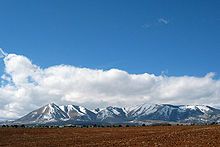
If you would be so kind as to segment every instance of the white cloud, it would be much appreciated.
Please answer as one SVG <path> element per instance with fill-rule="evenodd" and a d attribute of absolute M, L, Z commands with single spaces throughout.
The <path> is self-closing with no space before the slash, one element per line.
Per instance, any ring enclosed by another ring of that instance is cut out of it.
<path fill-rule="evenodd" d="M 148 29 L 152 27 L 158 27 L 160 25 L 167 25 L 171 22 L 167 19 L 163 18 L 158 18 L 158 20 L 157 18 L 155 22 L 155 20 L 151 22 L 147 22 L 141 25 L 142 28 L 144 29 Z"/>
<path fill-rule="evenodd" d="M 144 103 L 160 103 L 183 104 L 201 104 L 214 105 L 218 104 L 220 95 L 220 81 L 213 79 L 214 75 L 212 72 L 203 77 L 184 76 L 178 77 L 157 76 L 153 74 L 143 73 L 145 74 L 130 74 L 125 71 L 114 69 L 104 71 L 104 70 L 91 69 L 87 68 L 80 68 L 73 66 L 62 65 L 54 66 L 43 69 L 38 66 L 33 64 L 27 57 L 14 54 L 9 54 L 4 58 L 5 68 L 5 73 L 2 77 L 2 83 L 0 90 L 0 118 L 9 118 L 18 117 L 28 112 L 45 104 L 52 102 L 59 104 L 72 104 L 83 105 L 91 108 L 108 106 L 106 105 L 129 106 Z"/>
<path fill-rule="evenodd" d="M 167 25 L 169 22 L 168 20 L 163 18 L 159 18 L 158 21 L 159 23 Z"/>
<path fill-rule="evenodd" d="M 152 25 L 146 23 L 141 26 L 141 27 L 145 29 L 150 28 Z"/>
<path fill-rule="evenodd" d="M 7 52 L 6 54 L 0 47 L 0 58 L 2 58 L 6 56 L 7 56 Z"/>

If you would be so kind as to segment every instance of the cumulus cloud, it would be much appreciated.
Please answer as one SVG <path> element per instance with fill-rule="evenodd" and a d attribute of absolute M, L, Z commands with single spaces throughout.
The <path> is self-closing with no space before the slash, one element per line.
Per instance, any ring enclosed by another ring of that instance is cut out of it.
<path fill-rule="evenodd" d="M 220 81 L 214 79 L 214 73 L 208 73 L 205 77 L 184 76 L 176 77 L 172 76 L 168 77 L 163 75 L 157 76 L 153 74 L 146 73 L 142 74 L 129 74 L 128 72 L 117 69 L 103 70 L 83 68 L 67 65 L 62 65 L 52 66 L 44 69 L 39 66 L 35 65 L 25 56 L 13 54 L 9 54 L 4 58 L 5 68 L 5 73 L 1 76 L 0 99 L 0 118 L 12 118 L 19 117 L 30 111 L 48 103 L 54 102 L 60 105 L 65 104 L 73 104 L 86 106 L 87 108 L 103 107 L 110 105 L 121 106 L 130 106 L 145 103 L 160 103 L 183 104 L 202 104 L 213 105 L 218 103 L 220 95 Z"/>

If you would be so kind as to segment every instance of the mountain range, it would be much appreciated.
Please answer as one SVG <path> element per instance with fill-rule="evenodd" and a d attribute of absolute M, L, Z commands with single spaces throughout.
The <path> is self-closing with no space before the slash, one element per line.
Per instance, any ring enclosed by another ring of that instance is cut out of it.
<path fill-rule="evenodd" d="M 36 110 L 35 110 L 20 118 L 11 122 L 11 123 L 16 124 L 52 124 L 56 125 L 63 124 L 103 124 L 126 123 L 139 123 L 160 122 L 164 122 L 187 123 L 193 123 L 200 124 L 216 122 L 216 123 L 220 122 L 220 110 L 209 106 L 201 105 L 180 105 L 160 104 L 148 105 L 150 104 L 145 104 L 134 107 L 126 108 L 114 107 L 110 106 L 103 109 L 98 108 L 94 110 L 90 110 L 82 106 L 70 105 L 59 106 L 54 103 L 50 103 Z"/>

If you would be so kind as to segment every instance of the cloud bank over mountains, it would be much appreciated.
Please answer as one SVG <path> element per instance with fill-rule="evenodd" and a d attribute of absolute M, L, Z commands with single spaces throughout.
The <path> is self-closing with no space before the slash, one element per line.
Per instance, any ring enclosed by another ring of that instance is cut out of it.
<path fill-rule="evenodd" d="M 48 103 L 54 102 L 60 105 L 65 104 L 73 104 L 86 106 L 87 108 L 103 107 L 110 105 L 119 106 L 130 106 L 146 103 L 194 104 L 203 104 L 215 106 L 218 105 L 220 94 L 220 81 L 215 79 L 214 78 L 214 73 L 208 73 L 205 77 L 183 76 L 178 77 L 170 76 L 157 76 L 153 74 L 146 73 L 142 74 L 130 74 L 124 71 L 118 69 L 102 70 L 86 68 L 81 68 L 68 65 L 62 65 L 52 66 L 44 69 L 37 65 L 35 65 L 25 56 L 13 54 L 9 54 L 4 57 L 5 73 L 1 76 L 0 99 L 0 118 L 16 118 L 21 116 L 30 111 Z"/>

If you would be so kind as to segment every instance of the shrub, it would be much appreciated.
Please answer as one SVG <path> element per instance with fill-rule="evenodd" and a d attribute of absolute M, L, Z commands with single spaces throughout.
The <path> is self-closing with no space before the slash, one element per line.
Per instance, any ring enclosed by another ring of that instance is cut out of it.
<path fill-rule="evenodd" d="M 19 127 L 24 128 L 25 128 L 25 125 L 23 124 Z"/>

